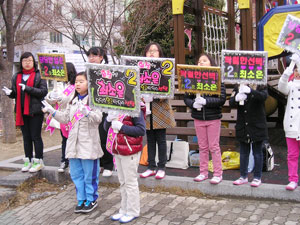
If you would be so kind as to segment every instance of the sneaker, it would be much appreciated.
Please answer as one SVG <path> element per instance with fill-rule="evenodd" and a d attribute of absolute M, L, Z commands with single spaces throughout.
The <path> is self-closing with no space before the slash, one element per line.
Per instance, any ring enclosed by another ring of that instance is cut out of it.
<path fill-rule="evenodd" d="M 124 214 L 119 213 L 117 214 L 116 214 L 110 217 L 112 221 L 119 221 L 121 218 L 122 216 L 123 218 Z"/>
<path fill-rule="evenodd" d="M 292 191 L 296 189 L 298 185 L 297 183 L 292 181 L 293 182 L 291 182 L 286 186 L 286 190 L 288 190 Z"/>
<path fill-rule="evenodd" d="M 77 213 L 83 212 L 81 211 L 83 210 L 85 201 L 78 201 L 78 203 L 75 208 L 74 212 Z"/>
<path fill-rule="evenodd" d="M 165 176 L 165 171 L 163 170 L 158 170 L 155 177 L 157 179 L 163 179 Z"/>
<path fill-rule="evenodd" d="M 218 177 L 219 176 L 214 176 L 210 181 L 211 184 L 219 184 L 222 180 L 222 176 Z"/>
<path fill-rule="evenodd" d="M 246 178 L 240 177 L 240 178 L 234 181 L 233 184 L 236 185 L 241 185 L 249 183 L 248 182 L 248 178 Z"/>
<path fill-rule="evenodd" d="M 261 180 L 259 179 L 255 179 L 257 178 L 253 179 L 252 183 L 251 181 L 251 186 L 253 187 L 257 187 L 261 185 Z"/>
<path fill-rule="evenodd" d="M 61 162 L 59 169 L 58 167 L 58 172 L 62 172 L 61 173 L 65 171 L 66 168 L 68 168 L 68 164 L 64 163 L 66 162 Z"/>
<path fill-rule="evenodd" d="M 102 176 L 104 177 L 108 177 L 112 176 L 112 173 L 114 173 L 110 170 L 108 170 L 104 169 Z"/>
<path fill-rule="evenodd" d="M 92 211 L 96 208 L 98 204 L 97 205 L 97 201 L 95 201 L 91 202 L 87 200 L 84 205 L 83 209 L 80 211 L 83 213 L 87 213 Z"/>
<path fill-rule="evenodd" d="M 44 167 L 43 160 L 41 159 L 33 158 L 33 162 L 32 166 L 29 170 L 29 172 L 36 172 L 40 170 Z"/>
<path fill-rule="evenodd" d="M 142 178 L 146 178 L 150 176 L 154 176 L 156 174 L 154 170 L 147 169 L 144 173 L 140 174 L 141 179 Z"/>
<path fill-rule="evenodd" d="M 194 181 L 199 182 L 203 181 L 207 179 L 208 179 L 208 177 L 202 174 L 199 175 L 193 179 Z"/>
<path fill-rule="evenodd" d="M 119 221 L 121 223 L 127 223 L 132 221 L 138 217 L 131 216 L 129 215 L 125 215 L 121 217 Z"/>
<path fill-rule="evenodd" d="M 29 158 L 23 158 L 24 164 L 21 170 L 23 172 L 28 172 L 32 165 L 30 161 L 29 162 Z"/>

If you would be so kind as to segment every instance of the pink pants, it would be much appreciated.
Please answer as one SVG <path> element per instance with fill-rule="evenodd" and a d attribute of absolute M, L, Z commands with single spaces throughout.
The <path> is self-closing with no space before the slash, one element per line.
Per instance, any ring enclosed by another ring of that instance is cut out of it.
<path fill-rule="evenodd" d="M 288 167 L 288 172 L 289 180 L 290 182 L 294 181 L 294 182 L 298 183 L 298 165 L 299 151 L 299 147 L 300 141 L 298 141 L 294 138 L 286 138 L 287 145 L 288 149 L 287 159 Z"/>
<path fill-rule="evenodd" d="M 200 174 L 204 174 L 207 178 L 208 174 L 209 150 L 211 153 L 212 159 L 214 172 L 213 176 L 218 176 L 218 177 L 222 176 L 223 171 L 222 170 L 221 150 L 220 149 L 219 142 L 220 138 L 221 120 L 212 120 L 204 121 L 195 119 L 194 122 L 196 132 L 198 140 L 200 160 Z"/>

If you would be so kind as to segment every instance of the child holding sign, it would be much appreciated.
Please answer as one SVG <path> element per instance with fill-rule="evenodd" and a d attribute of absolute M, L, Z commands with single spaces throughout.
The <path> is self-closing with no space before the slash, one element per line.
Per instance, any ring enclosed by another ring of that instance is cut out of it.
<path fill-rule="evenodd" d="M 278 90 L 288 96 L 287 104 L 285 112 L 284 121 L 284 127 L 288 152 L 287 156 L 288 168 L 289 183 L 286 187 L 286 189 L 291 191 L 296 189 L 298 185 L 298 161 L 299 155 L 300 133 L 300 116 L 299 118 L 300 110 L 299 106 L 300 90 L 300 75 L 297 67 L 294 68 L 295 64 L 300 62 L 300 58 L 296 53 L 291 57 L 292 61 L 290 65 L 284 72 L 279 81 Z"/>
<path fill-rule="evenodd" d="M 61 123 L 65 124 L 69 123 L 69 134 L 66 149 L 66 156 L 69 160 L 71 177 L 76 187 L 76 190 L 78 203 L 74 211 L 76 213 L 80 212 L 85 213 L 89 212 L 95 209 L 97 205 L 99 176 L 100 165 L 99 164 L 99 159 L 103 154 L 100 143 L 100 139 L 98 129 L 99 124 L 102 120 L 102 113 L 98 110 L 91 109 L 87 106 L 88 102 L 88 83 L 86 74 L 83 72 L 76 75 L 75 84 L 75 95 L 64 111 L 59 111 L 55 109 L 45 101 L 43 101 L 44 106 L 43 110 L 51 113 L 54 118 Z"/>
<path fill-rule="evenodd" d="M 122 223 L 127 223 L 138 217 L 140 213 L 140 201 L 137 170 L 140 156 L 139 152 L 143 149 L 143 137 L 146 133 L 145 114 L 146 109 L 144 104 L 142 102 L 140 115 L 138 117 L 134 117 L 122 115 L 115 116 L 113 113 L 109 113 L 104 124 L 105 130 L 108 130 L 108 136 L 112 137 L 112 142 L 111 149 L 114 155 L 117 169 L 118 177 L 120 183 L 121 201 L 121 206 L 119 212 L 110 218 L 114 221 L 119 221 Z M 110 143 L 108 139 L 106 143 Z"/>
<path fill-rule="evenodd" d="M 77 73 L 75 67 L 73 64 L 74 63 L 66 62 L 68 81 L 67 88 L 64 82 L 59 82 L 57 87 L 61 89 L 57 90 L 53 90 L 53 91 L 48 93 L 45 99 L 49 104 L 55 104 L 57 109 L 61 110 L 65 109 L 67 105 L 71 100 L 74 96 L 75 90 L 75 77 Z M 64 172 L 66 168 L 67 169 L 69 165 L 69 160 L 65 157 L 66 141 L 67 143 L 68 133 L 68 129 L 67 124 L 59 124 L 61 125 L 57 128 L 60 128 L 62 139 L 62 154 L 60 167 L 58 168 L 58 172 Z M 49 121 L 49 125 L 51 125 L 51 121 L 53 118 Z M 47 119 L 48 120 L 49 116 Z"/>
<path fill-rule="evenodd" d="M 176 126 L 176 125 L 172 109 L 170 103 L 168 99 L 153 99 L 153 97 L 149 95 L 145 95 L 144 100 L 146 102 L 150 102 L 150 110 L 146 110 L 152 113 L 147 116 L 146 121 L 147 135 L 148 157 L 148 169 L 139 176 L 142 178 L 146 178 L 150 176 L 155 176 L 156 179 L 163 179 L 165 176 L 165 167 L 167 160 L 167 153 L 166 132 L 166 128 L 171 128 Z M 149 57 L 157 57 L 155 58 L 163 57 L 163 53 L 161 48 L 158 43 L 150 43 L 145 47 L 144 52 L 144 56 Z M 156 152 L 156 143 L 158 147 L 158 158 L 159 160 L 157 164 L 155 160 Z M 156 167 L 158 168 L 156 172 Z"/>
<path fill-rule="evenodd" d="M 261 181 L 263 162 L 263 158 L 262 145 L 263 141 L 268 139 L 268 135 L 267 128 L 265 110 L 265 101 L 268 95 L 267 88 L 265 85 L 241 85 L 240 87 L 236 86 L 234 89 L 230 99 L 230 107 L 237 107 L 236 137 L 240 143 L 240 178 L 232 183 L 236 185 L 240 185 L 248 183 L 248 170 L 249 154 L 252 147 L 254 158 L 254 178 L 250 185 L 253 187 L 257 187 L 261 185 Z M 240 104 L 240 100 L 244 102 L 244 104 Z"/>
<path fill-rule="evenodd" d="M 209 152 L 211 152 L 214 172 L 213 178 L 209 182 L 213 184 L 219 184 L 222 180 L 222 167 L 221 152 L 219 144 L 221 127 L 222 107 L 226 100 L 226 92 L 224 84 L 221 84 L 221 96 L 209 96 L 207 95 L 196 97 L 195 94 L 185 94 L 184 99 L 185 104 L 193 110 L 191 115 L 194 119 L 194 123 L 199 145 L 200 163 L 200 174 L 193 181 L 200 182 L 208 179 L 208 172 Z M 201 54 L 198 61 L 198 66 L 206 66 L 204 67 L 217 66 L 213 58 L 206 54 Z"/>

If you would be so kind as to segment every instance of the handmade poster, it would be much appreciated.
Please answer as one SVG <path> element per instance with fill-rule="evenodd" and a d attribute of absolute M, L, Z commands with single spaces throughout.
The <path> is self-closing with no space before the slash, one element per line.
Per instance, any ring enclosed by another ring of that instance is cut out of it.
<path fill-rule="evenodd" d="M 298 18 L 289 14 L 288 14 L 285 21 L 277 40 L 277 45 L 291 52 L 300 54 L 300 18 Z"/>
<path fill-rule="evenodd" d="M 86 64 L 88 81 L 89 103 L 90 107 L 95 107 L 100 108 L 104 112 L 108 112 L 113 110 L 125 114 L 132 116 L 139 116 L 140 110 L 140 97 L 139 68 L 132 66 L 117 65 L 113 65 L 95 64 L 89 63 Z"/>
<path fill-rule="evenodd" d="M 181 92 L 195 93 L 213 95 L 221 95 L 221 76 L 220 67 L 204 67 L 189 65 L 177 64 L 178 89 Z"/>
<path fill-rule="evenodd" d="M 140 85 L 142 94 L 151 94 L 155 98 L 166 99 L 173 98 L 174 94 L 174 88 L 175 66 L 175 58 L 161 58 L 143 57 L 125 56 L 121 56 L 121 60 L 123 65 L 138 66 L 140 70 Z"/>
<path fill-rule="evenodd" d="M 234 83 L 263 84 L 267 84 L 267 62 L 268 57 L 266 51 L 242 51 L 226 50 L 222 50 L 222 65 L 221 69 L 222 73 L 222 81 L 224 82 L 231 83 L 236 84 Z"/>
<path fill-rule="evenodd" d="M 38 62 L 40 70 L 41 78 L 43 79 L 47 79 L 59 81 L 68 81 L 66 65 L 65 56 L 64 54 L 55 54 L 41 53 L 37 53 L 38 58 Z"/>

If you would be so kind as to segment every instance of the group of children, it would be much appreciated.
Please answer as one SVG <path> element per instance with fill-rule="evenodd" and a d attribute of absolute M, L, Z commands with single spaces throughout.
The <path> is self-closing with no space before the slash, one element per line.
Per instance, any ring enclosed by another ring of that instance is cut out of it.
<path fill-rule="evenodd" d="M 43 119 L 43 112 L 46 112 L 59 122 L 63 139 L 62 146 L 63 152 L 61 171 L 70 166 L 70 175 L 76 187 L 77 204 L 74 210 L 77 213 L 88 213 L 97 207 L 98 190 L 100 167 L 100 158 L 108 154 L 105 160 L 109 162 L 104 171 L 110 176 L 113 168 L 112 155 L 114 155 L 121 192 L 121 206 L 118 213 L 111 216 L 112 220 L 124 223 L 130 222 L 140 215 L 140 202 L 137 170 L 141 151 L 143 146 L 143 135 L 147 136 L 149 166 L 147 170 L 139 175 L 143 179 L 154 175 L 156 179 L 163 179 L 165 175 L 165 169 L 167 158 L 166 135 L 166 128 L 172 128 L 176 125 L 169 100 L 154 99 L 150 96 L 144 96 L 141 105 L 141 112 L 138 118 L 119 114 L 115 112 L 103 113 L 98 109 L 90 108 L 88 104 L 88 80 L 85 72 L 76 73 L 75 68 L 68 67 L 69 79 L 68 85 L 64 91 L 53 91 L 48 93 L 46 82 L 42 80 L 36 66 L 32 53 L 24 53 L 21 57 L 21 71 L 14 75 L 12 81 L 12 89 L 4 87 L 3 91 L 11 98 L 16 98 L 16 125 L 21 127 L 24 142 L 25 156 L 23 171 L 35 172 L 43 167 L 42 156 L 43 144 L 41 138 L 41 130 Z M 264 104 L 268 94 L 266 85 L 242 85 L 235 87 L 229 101 L 231 106 L 237 108 L 236 137 L 240 143 L 240 178 L 234 181 L 233 185 L 240 185 L 248 183 L 248 167 L 249 155 L 251 148 L 254 156 L 254 178 L 250 185 L 257 188 L 261 183 L 263 159 L 262 142 L 268 139 L 266 119 Z M 184 99 L 185 104 L 190 108 L 198 140 L 200 157 L 200 173 L 193 181 L 200 182 L 208 179 L 208 171 L 209 151 L 211 154 L 214 170 L 210 183 L 217 184 L 222 181 L 222 169 L 221 152 L 219 143 L 221 127 L 222 107 L 226 100 L 225 84 L 221 83 L 221 95 L 203 95 L 185 94 Z M 298 72 L 289 67 L 284 73 L 279 82 L 279 90 L 288 95 L 288 103 L 284 123 L 288 148 L 289 183 L 286 190 L 294 190 L 297 186 L 298 181 L 299 131 L 299 118 L 297 114 L 300 109 L 300 105 L 297 101 L 300 97 L 300 77 Z M 96 63 L 107 62 L 107 57 L 101 48 L 92 47 L 88 54 L 89 62 Z M 156 43 L 151 43 L 145 47 L 144 57 L 163 57 L 161 46 Z M 197 61 L 197 65 L 208 67 L 217 65 L 208 54 L 202 54 Z M 114 135 L 114 141 L 111 147 L 106 146 L 107 134 Z M 155 161 L 156 151 L 158 145 L 158 162 Z M 150 109 L 146 110 L 144 102 L 149 103 Z M 293 60 L 298 63 L 300 59 L 295 56 Z M 35 147 L 35 158 L 33 158 L 33 143 Z M 294 73 L 293 77 L 289 76 Z"/>

